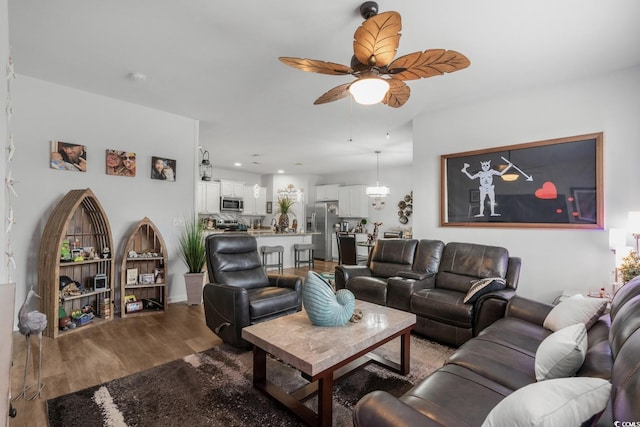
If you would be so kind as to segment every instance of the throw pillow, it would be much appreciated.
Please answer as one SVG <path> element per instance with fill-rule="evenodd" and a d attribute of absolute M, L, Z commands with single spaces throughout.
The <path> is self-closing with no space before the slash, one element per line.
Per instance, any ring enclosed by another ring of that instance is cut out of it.
<path fill-rule="evenodd" d="M 552 331 L 557 331 L 565 327 L 578 323 L 584 323 L 587 330 L 592 326 L 605 311 L 607 304 L 607 299 L 591 298 L 585 298 L 580 295 L 576 295 L 561 302 L 551 310 L 544 320 L 543 327 Z"/>
<path fill-rule="evenodd" d="M 511 427 L 534 426 L 538 427 L 577 426 L 588 420 L 594 415 L 604 410 L 609 400 L 612 386 L 608 381 L 600 378 L 582 377 L 559 378 L 530 384 L 517 390 L 509 395 L 493 408 L 483 423 L 481 427 Z"/>
<path fill-rule="evenodd" d="M 470 282 L 472 283 L 472 285 L 465 297 L 463 302 L 467 304 L 472 304 L 476 302 L 479 297 L 487 293 L 498 290 L 504 289 L 506 286 L 506 280 L 502 278 L 496 277 L 494 278 L 486 278 Z"/>
<path fill-rule="evenodd" d="M 555 332 L 542 341 L 536 352 L 535 359 L 535 373 L 537 381 L 547 380 L 555 378 L 572 377 L 582 365 L 585 359 L 588 343 L 587 332 L 584 324 L 580 323 L 566 327 Z"/>

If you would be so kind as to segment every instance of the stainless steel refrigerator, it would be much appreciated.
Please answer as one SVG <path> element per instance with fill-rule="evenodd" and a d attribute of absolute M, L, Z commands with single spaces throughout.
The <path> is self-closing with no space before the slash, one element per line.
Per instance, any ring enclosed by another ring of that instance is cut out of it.
<path fill-rule="evenodd" d="M 332 261 L 333 256 L 332 251 L 332 244 L 335 237 L 335 225 L 340 222 L 337 215 L 338 209 L 338 201 L 328 201 L 326 202 L 320 202 L 307 206 L 307 217 L 311 227 L 310 231 L 318 234 L 313 234 L 312 241 L 315 246 L 314 254 L 314 258 L 328 261 Z"/>

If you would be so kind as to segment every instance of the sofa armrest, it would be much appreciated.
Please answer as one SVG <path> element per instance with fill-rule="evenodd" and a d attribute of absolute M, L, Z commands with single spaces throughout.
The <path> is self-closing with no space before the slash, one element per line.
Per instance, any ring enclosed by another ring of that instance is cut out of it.
<path fill-rule="evenodd" d="M 298 276 L 287 274 L 267 274 L 269 281 L 270 286 L 285 288 L 289 288 L 301 292 L 302 286 L 302 279 Z"/>
<path fill-rule="evenodd" d="M 361 398 L 355 407 L 353 417 L 354 427 L 367 427 L 371 426 L 382 427 L 413 427 L 417 426 L 426 427 L 431 427 L 442 426 L 441 424 L 427 417 L 417 410 L 388 393 L 383 391 L 374 391 Z"/>
<path fill-rule="evenodd" d="M 350 278 L 358 276 L 371 276 L 371 270 L 366 266 L 343 265 L 339 265 L 335 267 L 335 284 L 336 290 L 340 289 L 344 289 L 346 287 L 346 283 Z"/>
<path fill-rule="evenodd" d="M 413 279 L 419 281 L 421 281 L 435 276 L 435 273 L 429 272 L 423 272 L 423 273 L 411 271 L 412 270 L 409 270 L 405 271 L 398 271 L 397 276 L 408 279 Z"/>
<path fill-rule="evenodd" d="M 508 303 L 516 294 L 514 289 L 508 288 L 497 291 L 493 291 L 481 296 L 475 304 L 474 309 L 473 336 L 477 336 L 481 331 L 497 320 L 504 317 Z"/>
<path fill-rule="evenodd" d="M 505 317 L 516 317 L 542 327 L 546 317 L 553 307 L 551 304 L 546 304 L 541 302 L 518 296 L 515 296 L 510 300 L 506 310 Z"/>
<path fill-rule="evenodd" d="M 435 274 L 423 274 L 418 276 L 423 279 L 406 278 L 398 276 L 389 278 L 387 281 L 387 306 L 405 311 L 410 312 L 410 304 L 411 296 L 416 292 L 420 290 L 434 287 L 435 279 Z"/>

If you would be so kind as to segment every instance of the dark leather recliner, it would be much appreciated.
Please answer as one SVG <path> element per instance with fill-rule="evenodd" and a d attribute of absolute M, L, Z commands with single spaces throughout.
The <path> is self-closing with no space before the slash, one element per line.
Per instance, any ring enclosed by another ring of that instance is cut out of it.
<path fill-rule="evenodd" d="M 302 279 L 296 276 L 267 274 L 262 265 L 255 237 L 241 234 L 213 234 L 206 238 L 207 267 L 210 283 L 206 284 L 203 290 L 204 309 L 207 326 L 226 343 L 239 348 L 249 348 L 251 345 L 241 337 L 242 329 L 246 326 L 302 310 Z"/>
<path fill-rule="evenodd" d="M 358 299 L 386 306 L 387 294 L 387 280 L 391 277 L 397 275 L 399 271 L 408 271 L 412 269 L 418 240 L 412 239 L 378 239 L 370 254 L 366 266 L 354 266 L 338 265 L 335 269 L 335 279 L 336 289 L 346 288 L 352 292 Z"/>
<path fill-rule="evenodd" d="M 414 292 L 410 300 L 410 311 L 418 316 L 414 331 L 420 334 L 453 346 L 459 346 L 470 339 L 496 320 L 504 316 L 507 303 L 515 294 L 518 282 L 521 262 L 520 258 L 510 257 L 507 249 L 502 247 L 452 242 L 445 246 L 433 286 Z M 506 289 L 491 292 L 481 297 L 473 304 L 464 304 L 464 299 L 474 280 L 498 277 L 506 280 Z"/>

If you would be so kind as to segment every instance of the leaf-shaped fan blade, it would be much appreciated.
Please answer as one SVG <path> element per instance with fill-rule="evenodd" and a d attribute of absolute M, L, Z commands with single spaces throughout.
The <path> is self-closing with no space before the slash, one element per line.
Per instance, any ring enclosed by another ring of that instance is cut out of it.
<path fill-rule="evenodd" d="M 338 86 L 328 91 L 317 99 L 313 104 L 316 105 L 335 101 L 341 99 L 350 95 L 348 88 L 352 83 L 347 83 Z"/>
<path fill-rule="evenodd" d="M 431 49 L 423 52 L 416 52 L 399 57 L 389 65 L 388 72 L 393 79 L 404 80 L 413 80 L 421 78 L 425 78 L 457 71 L 465 68 L 470 65 L 469 59 L 461 53 L 452 50 L 438 49 Z"/>
<path fill-rule="evenodd" d="M 391 107 L 397 108 L 405 104 L 409 98 L 410 94 L 410 88 L 404 82 L 400 80 L 388 79 L 390 87 L 382 102 L 387 105 Z"/>
<path fill-rule="evenodd" d="M 364 21 L 362 25 L 357 29 L 354 35 L 354 53 L 359 62 L 364 64 L 381 67 L 390 63 L 394 57 L 399 44 L 401 25 L 401 20 L 400 16 L 397 12 L 391 11 L 376 15 Z"/>
<path fill-rule="evenodd" d="M 350 67 L 345 65 L 329 62 L 317 60 L 291 57 L 280 57 L 279 60 L 283 63 L 292 67 L 305 71 L 333 75 L 341 75 L 350 74 L 354 71 Z"/>

